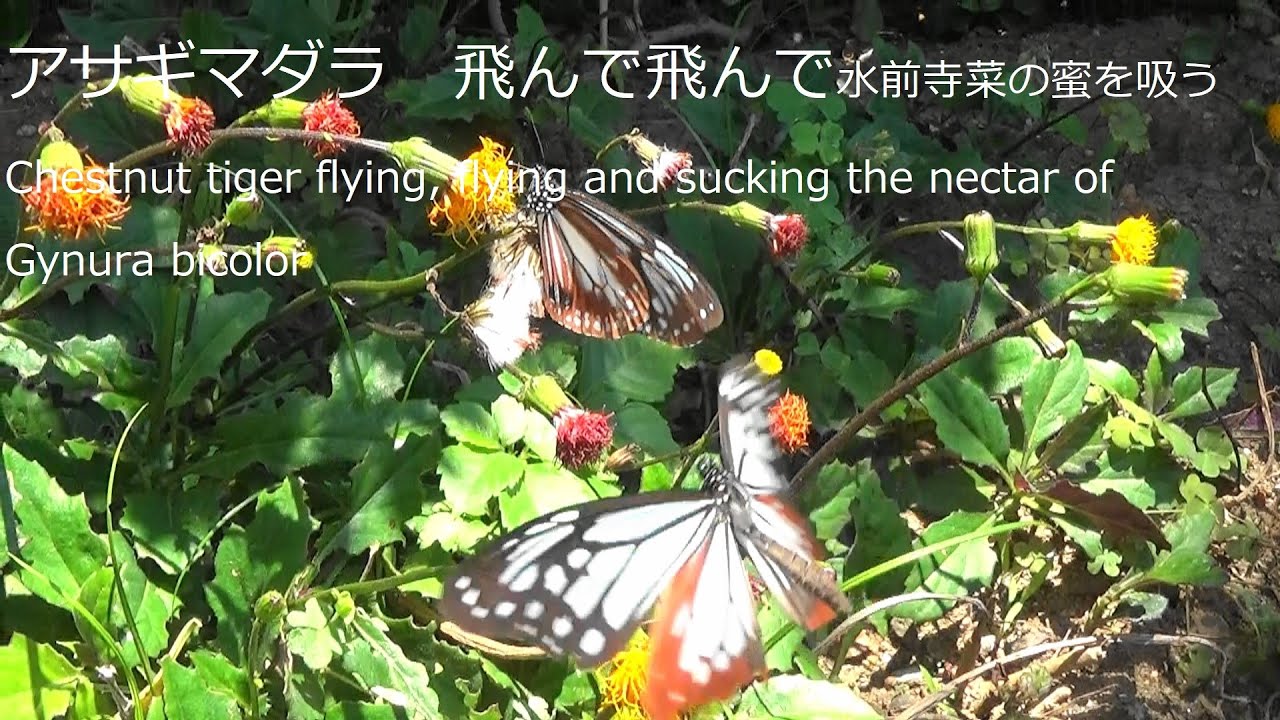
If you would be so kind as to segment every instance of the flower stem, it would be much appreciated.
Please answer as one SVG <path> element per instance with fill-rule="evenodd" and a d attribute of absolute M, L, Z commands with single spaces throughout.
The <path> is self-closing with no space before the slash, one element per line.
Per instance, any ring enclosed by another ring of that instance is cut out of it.
<path fill-rule="evenodd" d="M 1066 306 L 1072 299 L 1096 286 L 1099 276 L 1095 274 L 1083 279 L 1057 297 L 1028 314 L 1015 319 L 979 338 L 960 344 L 909 374 L 848 421 L 836 434 L 814 453 L 802 468 L 792 477 L 790 484 L 792 492 L 798 492 L 808 480 L 822 467 L 833 460 L 854 438 L 863 429 L 892 404 L 961 359 L 993 344 L 1003 338 L 1022 331 L 1037 321 Z"/>

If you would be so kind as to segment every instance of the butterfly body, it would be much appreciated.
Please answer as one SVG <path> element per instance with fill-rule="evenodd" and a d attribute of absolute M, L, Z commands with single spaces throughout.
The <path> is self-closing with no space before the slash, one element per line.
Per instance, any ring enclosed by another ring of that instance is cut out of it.
<path fill-rule="evenodd" d="M 573 656 L 582 667 L 596 667 L 620 651 L 651 612 L 648 680 L 642 704 L 653 720 L 672 720 L 685 708 L 729 696 L 767 671 L 746 564 L 748 560 L 783 609 L 806 629 L 814 629 L 835 617 L 830 601 L 798 569 L 815 564 L 821 550 L 804 518 L 784 499 L 785 476 L 770 474 L 778 465 L 776 447 L 767 433 L 767 401 L 780 395 L 778 382 L 759 373 L 749 361 L 737 359 L 726 364 L 719 387 L 722 426 L 730 434 L 721 438 L 722 467 L 704 456 L 698 463 L 705 485 L 698 491 L 670 490 L 596 500 L 555 511 L 524 524 L 461 564 L 445 585 L 439 612 L 468 632 L 495 638 L 515 638 L 536 644 L 552 654 Z M 746 481 L 729 467 L 754 468 L 755 476 Z"/>
<path fill-rule="evenodd" d="M 610 339 L 637 332 L 677 345 L 693 345 L 723 322 L 723 307 L 708 281 L 684 255 L 657 235 L 618 210 L 591 195 L 571 189 L 553 193 L 545 169 L 535 169 L 534 178 L 522 195 L 521 210 L 533 220 L 543 274 L 545 311 L 558 323 L 577 334 Z"/>

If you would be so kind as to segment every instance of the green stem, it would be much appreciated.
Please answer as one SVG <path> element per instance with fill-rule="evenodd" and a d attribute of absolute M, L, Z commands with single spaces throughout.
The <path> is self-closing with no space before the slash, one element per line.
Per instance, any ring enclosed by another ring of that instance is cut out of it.
<path fill-rule="evenodd" d="M 434 578 L 440 575 L 442 568 L 436 567 L 419 567 L 398 575 L 371 580 L 359 581 L 335 586 L 325 589 L 319 589 L 301 594 L 290 606 L 295 607 L 301 607 L 311 598 L 322 599 L 336 597 L 340 592 L 355 596 L 375 593 L 397 588 L 410 583 L 425 579 Z"/>
<path fill-rule="evenodd" d="M 218 142 L 234 139 L 292 140 L 301 142 L 316 141 L 322 142 L 331 141 L 340 142 L 349 147 L 357 147 L 384 154 L 389 154 L 391 143 L 364 138 L 334 135 L 329 133 L 286 128 L 256 127 L 239 127 L 210 131 L 211 142 L 204 152 L 205 157 Z M 169 140 L 165 140 L 146 146 L 112 163 L 117 168 L 129 168 L 147 161 L 155 157 L 172 152 L 178 146 Z"/>
<path fill-rule="evenodd" d="M 979 338 L 960 344 L 909 374 L 852 418 L 826 443 L 814 453 L 806 463 L 791 479 L 791 490 L 797 493 L 807 480 L 822 467 L 833 460 L 850 443 L 862 429 L 874 420 L 893 403 L 902 398 L 919 386 L 961 359 L 993 344 L 1003 338 L 1019 332 L 1065 306 L 1075 297 L 1095 287 L 1099 276 L 1095 274 L 1086 277 L 1054 299 L 1028 314 L 1011 321 Z"/>

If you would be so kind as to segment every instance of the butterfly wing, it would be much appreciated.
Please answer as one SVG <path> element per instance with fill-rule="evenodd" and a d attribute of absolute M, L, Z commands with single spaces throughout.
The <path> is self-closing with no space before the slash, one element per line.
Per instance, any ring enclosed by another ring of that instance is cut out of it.
<path fill-rule="evenodd" d="M 654 720 L 674 720 L 684 709 L 728 697 L 757 677 L 763 676 L 767 669 L 755 616 L 755 606 L 746 572 L 728 522 L 718 522 L 695 554 L 680 568 L 660 602 L 649 630 L 651 641 L 647 684 L 642 701 L 648 715 Z"/>
<path fill-rule="evenodd" d="M 676 345 L 693 345 L 723 322 L 723 308 L 706 278 L 672 245 L 613 207 L 585 193 L 571 191 L 548 212 L 538 215 L 547 309 L 552 318 L 572 331 L 593 337 L 614 338 L 637 331 Z"/>
<path fill-rule="evenodd" d="M 819 573 L 817 564 L 821 549 L 806 520 L 780 496 L 759 494 L 751 499 L 751 522 L 749 531 L 739 533 L 739 545 L 751 560 L 758 574 L 781 607 L 797 623 L 812 631 L 835 618 L 835 607 L 844 612 L 852 611 L 850 604 L 840 588 L 829 575 Z"/>
<path fill-rule="evenodd" d="M 665 492 L 608 498 L 561 509 L 535 519 L 499 539 L 482 552 L 462 563 L 446 583 L 440 607 L 441 615 L 468 632 L 495 638 L 513 637 L 529 641 L 556 655 L 572 655 L 582 667 L 594 667 L 611 657 L 623 647 L 682 566 L 705 542 L 715 523 L 715 498 L 701 493 Z"/>
<path fill-rule="evenodd" d="M 770 432 L 769 408 L 781 397 L 783 389 L 778 377 L 765 374 L 748 354 L 727 360 L 722 366 L 718 389 L 718 416 L 722 466 L 752 493 L 777 493 L 786 488 L 786 460 Z"/>

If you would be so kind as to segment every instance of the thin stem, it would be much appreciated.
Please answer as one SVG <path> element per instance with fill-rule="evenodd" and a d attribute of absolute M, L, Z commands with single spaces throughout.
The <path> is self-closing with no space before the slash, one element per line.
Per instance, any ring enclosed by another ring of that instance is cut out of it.
<path fill-rule="evenodd" d="M 210 136 L 212 140 L 205 153 L 220 141 L 242 138 L 253 138 L 269 140 L 293 140 L 303 142 L 322 142 L 337 141 L 349 147 L 357 147 L 385 154 L 389 152 L 391 143 L 364 138 L 336 135 L 329 133 L 287 128 L 259 127 L 238 127 L 211 131 Z M 177 146 L 170 141 L 166 140 L 141 148 L 112 163 L 117 168 L 128 168 L 142 163 L 154 157 L 173 151 Z"/>
<path fill-rule="evenodd" d="M 291 603 L 291 607 L 301 607 L 311 598 L 320 599 L 333 597 L 343 593 L 355 596 L 376 593 L 397 588 L 419 580 L 439 577 L 443 568 L 427 566 L 413 569 L 397 575 L 337 585 L 326 589 L 318 589 L 304 593 Z"/>
<path fill-rule="evenodd" d="M 1096 286 L 1097 275 L 1089 275 L 1056 298 L 1028 314 L 1012 321 L 979 338 L 959 345 L 919 368 L 897 383 L 847 422 L 831 439 L 815 452 L 801 469 L 793 477 L 790 484 L 793 492 L 798 492 L 809 478 L 838 455 L 856 436 L 860 431 L 892 404 L 957 361 L 1015 333 L 1020 332 L 1037 321 L 1066 306 L 1071 299 Z"/>

